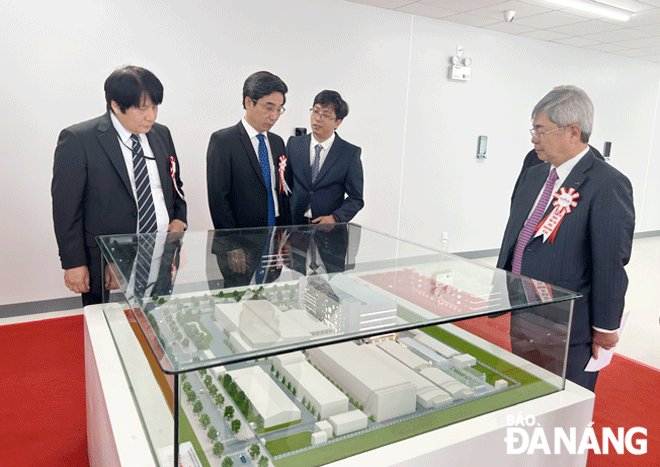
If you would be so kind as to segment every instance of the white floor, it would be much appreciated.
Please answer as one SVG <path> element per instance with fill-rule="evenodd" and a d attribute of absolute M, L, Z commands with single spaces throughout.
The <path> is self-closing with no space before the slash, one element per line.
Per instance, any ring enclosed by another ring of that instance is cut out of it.
<path fill-rule="evenodd" d="M 634 240 L 631 259 L 626 269 L 629 279 L 629 286 L 626 296 L 626 309 L 630 314 L 619 343 L 616 348 L 616 352 L 654 367 L 660 369 L 660 237 L 656 236 Z M 477 260 L 493 266 L 496 264 L 497 257 L 490 257 Z"/>
<path fill-rule="evenodd" d="M 626 269 L 629 277 L 629 287 L 626 297 L 626 310 L 631 311 L 620 341 L 616 348 L 616 352 L 654 367 L 660 369 L 660 236 L 655 236 L 634 240 L 631 260 Z M 0 319 L 0 325 L 78 314 L 82 314 L 82 309 L 57 312 L 42 313 L 33 315 L 7 318 Z M 496 262 L 496 257 L 480 258 L 478 261 L 494 266 Z"/>

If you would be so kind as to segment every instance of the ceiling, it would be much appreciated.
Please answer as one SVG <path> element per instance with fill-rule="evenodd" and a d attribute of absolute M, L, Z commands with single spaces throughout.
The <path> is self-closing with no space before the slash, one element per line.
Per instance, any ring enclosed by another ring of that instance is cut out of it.
<path fill-rule="evenodd" d="M 545 0 L 350 0 L 354 2 L 467 25 L 535 39 L 660 63 L 660 0 L 597 0 L 603 3 L 614 4 L 635 12 L 629 21 L 624 22 L 561 6 Z M 504 21 L 504 10 L 514 10 L 516 14 L 512 22 Z"/>

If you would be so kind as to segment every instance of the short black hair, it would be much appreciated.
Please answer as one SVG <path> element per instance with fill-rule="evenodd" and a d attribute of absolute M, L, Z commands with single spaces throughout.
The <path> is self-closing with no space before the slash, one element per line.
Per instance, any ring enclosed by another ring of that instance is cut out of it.
<path fill-rule="evenodd" d="M 349 109 L 348 104 L 343 100 L 338 92 L 331 90 L 324 90 L 316 95 L 313 105 L 318 105 L 325 107 L 329 105 L 333 106 L 337 121 L 338 120 L 342 120 L 348 115 Z"/>
<path fill-rule="evenodd" d="M 107 109 L 111 111 L 111 102 L 115 100 L 123 114 L 129 107 L 140 107 L 144 94 L 148 95 L 154 105 L 160 105 L 163 99 L 163 86 L 159 79 L 149 70 L 135 66 L 125 66 L 112 72 L 105 82 L 104 86 Z"/>
<path fill-rule="evenodd" d="M 267 71 L 259 71 L 250 75 L 245 81 L 243 88 L 243 106 L 245 109 L 245 98 L 250 97 L 253 101 L 257 101 L 264 96 L 269 95 L 274 92 L 280 92 L 284 98 L 283 104 L 286 102 L 286 93 L 289 91 L 287 85 L 277 76 Z"/>

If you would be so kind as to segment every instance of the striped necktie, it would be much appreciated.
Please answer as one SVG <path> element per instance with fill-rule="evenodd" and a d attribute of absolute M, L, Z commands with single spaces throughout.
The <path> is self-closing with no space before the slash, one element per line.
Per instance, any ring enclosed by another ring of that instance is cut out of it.
<path fill-rule="evenodd" d="M 516 274 L 521 274 L 522 258 L 524 250 L 531 238 L 534 231 L 540 222 L 549 202 L 551 195 L 554 190 L 554 185 L 558 177 L 555 168 L 552 168 L 548 179 L 545 185 L 541 196 L 532 214 L 526 222 L 519 236 L 512 263 L 512 272 Z"/>
<path fill-rule="evenodd" d="M 313 163 L 311 168 L 312 174 L 312 182 L 313 184 L 316 180 L 318 176 L 320 168 L 320 155 L 323 148 L 321 144 L 317 144 L 315 147 L 315 155 Z"/>
<path fill-rule="evenodd" d="M 263 134 L 256 134 L 259 142 L 258 153 L 260 165 L 267 190 L 268 198 L 268 226 L 274 226 L 276 222 L 275 213 L 274 202 L 272 190 L 270 165 L 268 158 L 268 151 L 265 142 L 265 138 Z"/>
<path fill-rule="evenodd" d="M 132 148 L 132 157 L 135 180 L 138 212 L 138 233 L 151 233 L 157 231 L 157 222 L 154 203 L 151 189 L 148 171 L 142 146 L 138 135 L 132 133 L 131 138 L 133 143 Z"/>

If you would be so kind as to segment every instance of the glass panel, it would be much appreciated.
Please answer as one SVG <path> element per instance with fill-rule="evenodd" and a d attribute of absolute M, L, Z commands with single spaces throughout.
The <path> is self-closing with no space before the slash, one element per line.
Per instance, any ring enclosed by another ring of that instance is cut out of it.
<path fill-rule="evenodd" d="M 339 224 L 332 226 L 302 226 L 161 234 L 113 235 L 98 238 L 104 257 L 111 265 L 121 290 L 165 373 L 175 373 L 233 363 L 340 342 L 504 312 L 575 299 L 577 295 L 563 289 L 518 276 L 449 254 L 401 240 L 352 224 Z M 563 316 L 564 333 L 569 316 Z"/>

